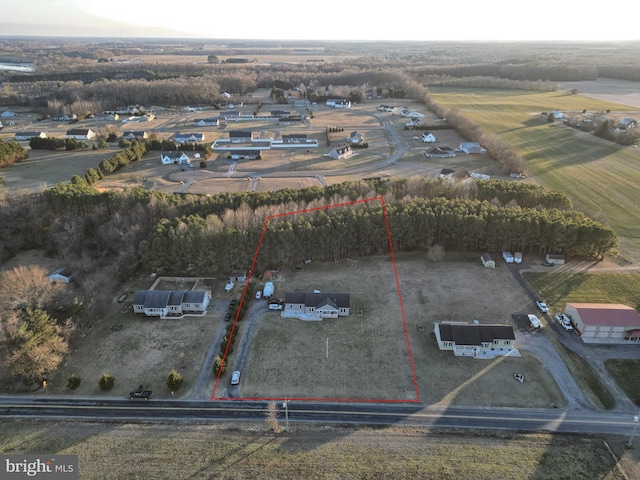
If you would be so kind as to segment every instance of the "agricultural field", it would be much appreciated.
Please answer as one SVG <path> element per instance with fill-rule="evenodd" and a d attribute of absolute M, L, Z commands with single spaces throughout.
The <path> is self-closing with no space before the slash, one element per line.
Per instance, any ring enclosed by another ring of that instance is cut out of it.
<path fill-rule="evenodd" d="M 277 425 L 266 423 L 234 424 L 119 424 L 76 422 L 42 422 L 23 420 L 4 420 L 0 441 L 0 451 L 4 453 L 53 453 L 78 455 L 80 479 L 114 478 L 170 478 L 178 480 L 200 478 L 232 479 L 245 478 L 277 478 L 283 480 L 353 478 L 381 478 L 408 479 L 424 478 L 480 480 L 490 478 L 496 480 L 566 478 L 578 480 L 620 480 L 638 478 L 640 474 L 638 449 L 624 449 L 625 438 L 621 436 L 555 435 L 544 433 L 473 431 L 460 432 L 404 426 L 380 427 L 373 428 L 338 425 L 292 424 L 289 433 L 275 433 L 272 428 L 282 429 L 283 420 Z"/>
<path fill-rule="evenodd" d="M 576 207 L 613 228 L 620 238 L 622 255 L 635 262 L 640 261 L 640 198 L 637 187 L 640 181 L 640 171 L 637 167 L 640 151 L 636 146 L 624 147 L 557 123 L 548 123 L 539 113 L 555 110 L 570 112 L 605 112 L 608 108 L 613 113 L 623 113 L 628 116 L 640 116 L 640 110 L 628 106 L 561 92 L 540 93 L 515 91 L 438 88 L 429 89 L 436 101 L 444 105 L 459 109 L 461 113 L 477 122 L 486 133 L 498 134 L 515 147 L 521 156 L 527 160 L 527 166 L 535 181 L 550 189 L 567 192 Z"/>

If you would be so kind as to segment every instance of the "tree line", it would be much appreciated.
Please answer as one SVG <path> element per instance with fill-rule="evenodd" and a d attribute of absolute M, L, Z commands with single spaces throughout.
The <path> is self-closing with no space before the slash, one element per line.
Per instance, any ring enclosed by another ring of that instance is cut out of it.
<path fill-rule="evenodd" d="M 22 161 L 28 158 L 28 153 L 18 142 L 8 141 L 9 142 L 0 139 L 0 168 L 10 166 Z"/>

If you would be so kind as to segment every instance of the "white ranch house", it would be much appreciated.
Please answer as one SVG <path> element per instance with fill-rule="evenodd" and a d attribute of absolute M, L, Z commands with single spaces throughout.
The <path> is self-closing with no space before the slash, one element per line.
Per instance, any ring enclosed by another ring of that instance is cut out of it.
<path fill-rule="evenodd" d="M 350 312 L 350 295 L 343 293 L 309 293 L 289 292 L 285 294 L 284 309 L 280 316 L 287 317 L 294 317 L 306 320 L 321 320 L 325 318 L 335 318 L 349 316 Z"/>
<path fill-rule="evenodd" d="M 40 131 L 26 131 L 22 132 L 16 132 L 15 137 L 14 135 L 14 140 L 18 141 L 23 140 L 30 140 L 30 139 L 35 137 L 40 138 L 46 138 L 47 136 L 48 135 L 44 132 Z"/>
<path fill-rule="evenodd" d="M 133 302 L 133 309 L 135 313 L 153 317 L 166 317 L 193 313 L 200 314 L 205 313 L 211 298 L 210 292 L 197 290 L 198 291 L 138 290 L 135 294 Z"/>
<path fill-rule="evenodd" d="M 455 356 L 467 356 L 477 358 L 492 358 L 496 356 L 520 355 L 514 348 L 515 340 L 515 334 L 512 326 L 506 325 L 487 324 L 455 322 L 434 322 L 434 334 L 440 350 L 453 351 Z"/>
<path fill-rule="evenodd" d="M 482 154 L 486 153 L 486 149 L 480 146 L 479 142 L 461 142 L 457 150 L 466 154 Z"/>
<path fill-rule="evenodd" d="M 96 133 L 89 129 L 71 129 L 66 132 L 66 139 L 85 140 L 90 140 L 96 137 Z"/>
<path fill-rule="evenodd" d="M 171 151 L 169 152 L 162 152 L 160 155 L 161 163 L 165 165 L 172 164 L 186 164 L 190 163 L 190 159 L 184 152 L 180 151 Z"/>

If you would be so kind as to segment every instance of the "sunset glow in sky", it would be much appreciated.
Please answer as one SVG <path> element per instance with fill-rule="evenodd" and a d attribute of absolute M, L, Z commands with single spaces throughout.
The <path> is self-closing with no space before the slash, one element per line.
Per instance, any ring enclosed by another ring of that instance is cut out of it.
<path fill-rule="evenodd" d="M 277 2 L 246 0 L 242 2 L 221 2 L 202 0 L 183 0 L 171 2 L 160 0 L 0 0 L 0 35 L 72 35 L 86 36 L 88 31 L 96 36 L 147 36 L 157 30 L 159 36 L 213 38 L 294 39 L 323 40 L 480 40 L 525 41 L 546 40 L 575 41 L 640 40 L 637 20 L 640 8 L 636 2 L 620 4 L 610 9 L 584 3 L 579 7 L 575 2 L 543 0 L 531 3 L 497 0 L 445 2 L 385 2 L 324 0 L 312 3 L 284 0 Z"/>

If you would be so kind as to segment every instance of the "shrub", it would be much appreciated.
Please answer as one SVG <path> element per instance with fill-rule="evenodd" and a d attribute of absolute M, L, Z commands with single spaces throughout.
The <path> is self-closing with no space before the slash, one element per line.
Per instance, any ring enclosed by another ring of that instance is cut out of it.
<path fill-rule="evenodd" d="M 168 376 L 166 383 L 168 387 L 172 392 L 178 390 L 182 384 L 184 379 L 182 375 L 174 369 L 172 369 Z"/>
<path fill-rule="evenodd" d="M 81 381 L 81 378 L 75 374 L 71 374 L 68 378 L 67 388 L 75 389 L 80 385 Z"/>
<path fill-rule="evenodd" d="M 104 391 L 108 391 L 112 389 L 114 385 L 114 378 L 111 374 L 104 373 L 100 379 L 99 382 L 99 387 Z"/>

